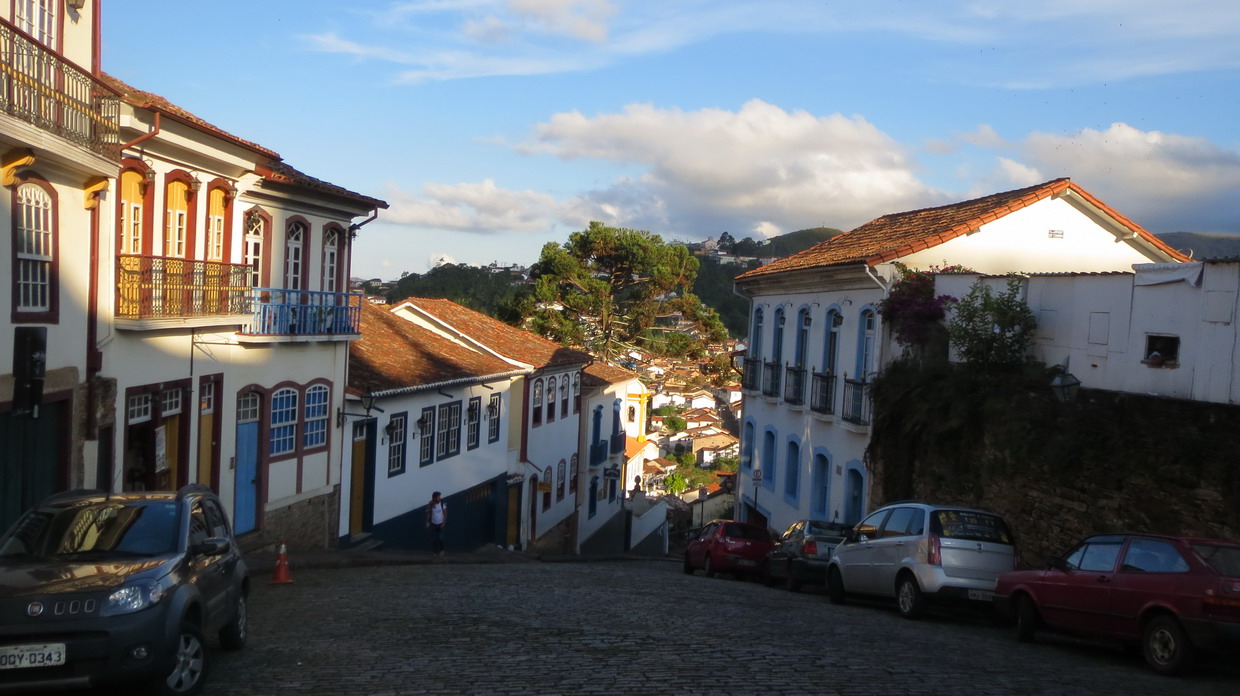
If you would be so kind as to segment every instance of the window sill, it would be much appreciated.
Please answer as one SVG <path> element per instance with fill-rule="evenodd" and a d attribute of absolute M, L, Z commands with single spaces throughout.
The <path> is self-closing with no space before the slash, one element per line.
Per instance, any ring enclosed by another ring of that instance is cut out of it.
<path fill-rule="evenodd" d="M 1180 366 L 1177 360 L 1158 360 L 1145 359 L 1140 361 L 1142 364 L 1154 369 L 1176 369 Z"/>

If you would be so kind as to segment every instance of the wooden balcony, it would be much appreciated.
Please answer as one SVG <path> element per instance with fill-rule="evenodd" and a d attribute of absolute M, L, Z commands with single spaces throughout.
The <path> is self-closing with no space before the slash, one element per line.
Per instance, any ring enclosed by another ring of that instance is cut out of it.
<path fill-rule="evenodd" d="M 119 255 L 117 265 L 117 289 L 115 317 L 120 328 L 153 330 L 181 326 L 219 326 L 244 323 L 251 313 L 251 288 L 248 284 L 249 266 L 178 258 L 132 255 Z"/>
<path fill-rule="evenodd" d="M 360 293 L 325 292 L 321 291 L 298 291 L 275 288 L 253 288 L 251 303 L 253 309 L 252 316 L 240 332 L 247 337 L 263 337 L 267 339 L 311 339 L 348 340 L 357 338 L 360 330 L 361 304 L 364 300 Z"/>
<path fill-rule="evenodd" d="M 114 157 L 119 153 L 119 96 L 109 88 L 7 22 L 0 20 L 0 111 L 81 146 L 100 155 Z"/>

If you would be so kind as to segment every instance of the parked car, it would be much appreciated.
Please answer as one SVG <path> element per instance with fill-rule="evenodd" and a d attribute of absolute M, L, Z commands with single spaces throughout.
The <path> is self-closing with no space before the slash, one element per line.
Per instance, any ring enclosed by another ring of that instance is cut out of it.
<path fill-rule="evenodd" d="M 248 634 L 248 572 L 220 502 L 207 487 L 195 484 L 176 491 L 110 494 L 98 491 L 75 491 L 53 495 L 19 518 L 0 541 L 0 691 L 76 687 L 128 682 L 149 682 L 156 692 L 184 695 L 199 691 L 207 670 L 206 635 L 217 635 L 224 649 L 241 649 Z"/>
<path fill-rule="evenodd" d="M 990 606 L 997 576 L 1013 569 L 1015 554 L 1012 535 L 1002 517 L 989 511 L 916 502 L 901 502 L 879 508 L 850 530 L 844 542 L 837 546 L 829 562 L 827 573 L 827 592 L 831 603 L 842 603 L 850 593 L 895 598 L 901 617 L 915 618 L 923 614 L 928 603 L 958 601 Z"/>
<path fill-rule="evenodd" d="M 700 567 L 708 578 L 722 571 L 741 575 L 758 576 L 762 571 L 764 562 L 772 545 L 771 535 L 764 527 L 755 524 L 726 520 L 713 520 L 705 525 L 689 543 L 684 555 L 684 573 L 691 574 Z"/>
<path fill-rule="evenodd" d="M 835 548 L 845 537 L 849 527 L 843 524 L 814 520 L 800 520 L 795 522 L 775 541 L 764 565 L 764 581 L 770 586 L 782 580 L 791 591 L 798 591 L 803 584 L 825 585 L 828 562 Z"/>
<path fill-rule="evenodd" d="M 1089 537 L 1059 557 L 1049 559 L 1047 569 L 1010 572 L 1000 576 L 995 595 L 996 608 L 1003 616 L 1014 618 L 1018 640 L 1032 642 L 1039 627 L 1139 645 L 1148 665 L 1161 674 L 1176 674 L 1191 664 L 1195 651 L 1240 648 L 1240 541 L 1136 534 L 1109 534 Z"/>

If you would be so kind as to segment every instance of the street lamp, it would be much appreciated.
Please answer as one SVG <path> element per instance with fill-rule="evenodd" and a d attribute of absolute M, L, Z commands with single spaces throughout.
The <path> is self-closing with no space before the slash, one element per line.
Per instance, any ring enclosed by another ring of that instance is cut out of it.
<path fill-rule="evenodd" d="M 1068 372 L 1068 361 L 1067 358 L 1062 366 L 1058 366 L 1058 370 L 1049 385 L 1056 398 L 1062 403 L 1068 403 L 1074 401 L 1081 383 L 1080 380 Z"/>
<path fill-rule="evenodd" d="M 378 396 L 367 390 L 360 398 L 361 404 L 366 413 L 360 414 L 346 412 L 343 408 L 337 407 L 337 423 L 338 427 L 343 426 L 347 417 L 365 418 L 370 419 L 372 410 L 384 413 L 384 409 L 375 405 Z"/>

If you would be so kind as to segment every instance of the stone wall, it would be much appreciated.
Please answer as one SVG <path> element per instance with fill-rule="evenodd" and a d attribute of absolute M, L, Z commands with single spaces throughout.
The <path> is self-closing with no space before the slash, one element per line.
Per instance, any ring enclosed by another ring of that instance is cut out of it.
<path fill-rule="evenodd" d="M 992 412 L 969 425 L 968 438 L 952 447 L 883 447 L 883 434 L 876 431 L 871 449 L 871 507 L 906 498 L 983 507 L 1002 514 L 1013 530 L 1024 566 L 1039 566 L 1086 534 L 1128 531 L 1240 538 L 1240 407 L 1100 391 L 1082 391 L 1076 403 L 1032 405 L 1014 401 L 1011 412 Z M 939 433 L 929 441 L 941 443 L 952 434 Z M 948 458 L 935 454 L 942 449 L 954 450 Z M 1046 399 L 1031 391 L 1030 399 Z"/>
<path fill-rule="evenodd" d="M 261 530 L 244 536 L 238 541 L 246 552 L 261 549 L 275 550 L 275 546 L 283 541 L 290 550 L 335 548 L 338 541 L 339 486 L 335 486 L 331 493 L 300 501 L 287 506 L 266 512 Z"/>

